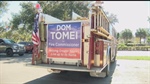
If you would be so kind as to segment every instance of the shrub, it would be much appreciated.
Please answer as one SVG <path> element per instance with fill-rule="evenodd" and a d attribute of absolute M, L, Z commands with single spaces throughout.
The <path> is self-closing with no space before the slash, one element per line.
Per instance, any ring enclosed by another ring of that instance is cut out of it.
<path fill-rule="evenodd" d="M 118 50 L 129 50 L 130 51 L 135 50 L 142 51 L 140 50 L 145 51 L 150 51 L 150 46 L 118 46 Z"/>

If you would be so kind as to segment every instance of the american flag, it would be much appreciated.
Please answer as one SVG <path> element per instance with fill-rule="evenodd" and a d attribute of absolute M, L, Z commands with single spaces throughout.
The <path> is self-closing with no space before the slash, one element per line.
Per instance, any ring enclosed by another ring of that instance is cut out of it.
<path fill-rule="evenodd" d="M 34 27 L 32 35 L 32 40 L 33 44 L 38 46 L 40 41 L 39 36 L 39 29 L 38 25 L 39 19 L 39 13 L 37 13 L 34 19 Z"/>

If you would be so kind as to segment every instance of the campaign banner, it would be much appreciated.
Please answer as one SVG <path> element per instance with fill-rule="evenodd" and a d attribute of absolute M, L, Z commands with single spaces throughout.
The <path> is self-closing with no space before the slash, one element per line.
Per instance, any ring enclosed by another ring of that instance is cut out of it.
<path fill-rule="evenodd" d="M 47 57 L 50 58 L 60 58 L 77 59 L 81 59 L 81 50 L 82 34 L 82 27 L 81 22 L 68 22 L 64 23 L 60 23 L 48 24 L 47 35 L 47 47 L 48 45 L 47 51 L 47 55 L 48 53 Z"/>

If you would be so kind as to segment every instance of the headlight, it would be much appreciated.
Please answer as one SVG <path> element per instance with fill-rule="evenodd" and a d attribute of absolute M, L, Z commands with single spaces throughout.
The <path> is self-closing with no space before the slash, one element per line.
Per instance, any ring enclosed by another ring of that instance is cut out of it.
<path fill-rule="evenodd" d="M 14 44 L 13 49 L 17 49 L 19 47 L 15 45 Z"/>

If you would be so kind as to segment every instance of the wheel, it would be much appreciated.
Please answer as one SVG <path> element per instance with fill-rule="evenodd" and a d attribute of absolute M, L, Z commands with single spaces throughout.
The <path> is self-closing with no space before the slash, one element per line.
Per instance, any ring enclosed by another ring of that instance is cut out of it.
<path fill-rule="evenodd" d="M 116 55 L 111 61 L 112 63 L 116 62 Z"/>
<path fill-rule="evenodd" d="M 25 52 L 26 53 L 28 53 L 27 49 Z"/>
<path fill-rule="evenodd" d="M 106 73 L 104 72 L 98 73 L 94 72 L 90 72 L 90 76 L 93 77 L 103 78 L 106 77 Z"/>
<path fill-rule="evenodd" d="M 107 78 L 110 72 L 110 63 L 111 59 L 109 55 L 108 58 L 108 63 L 105 69 L 106 75 Z"/>
<path fill-rule="evenodd" d="M 61 71 L 60 74 L 65 74 L 69 71 Z"/>
<path fill-rule="evenodd" d="M 115 55 L 113 59 L 111 61 L 112 63 L 116 62 L 116 52 Z"/>
<path fill-rule="evenodd" d="M 109 55 L 108 57 L 107 66 L 105 68 L 102 72 L 106 74 L 106 76 L 104 77 L 108 77 L 110 72 L 110 63 L 111 59 Z"/>
<path fill-rule="evenodd" d="M 105 74 L 106 72 L 106 77 L 108 77 L 110 72 L 110 62 L 106 67 Z"/>
<path fill-rule="evenodd" d="M 25 54 L 18 54 L 19 56 L 23 56 Z"/>
<path fill-rule="evenodd" d="M 116 56 L 117 50 L 116 52 L 117 48 L 115 51 L 115 55 L 113 59 L 111 61 L 112 63 L 116 62 Z"/>
<path fill-rule="evenodd" d="M 14 56 L 13 55 L 13 53 L 12 49 L 7 49 L 6 51 L 6 55 L 10 57 Z"/>

